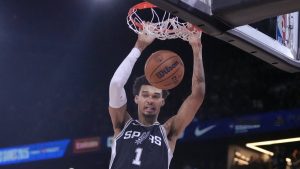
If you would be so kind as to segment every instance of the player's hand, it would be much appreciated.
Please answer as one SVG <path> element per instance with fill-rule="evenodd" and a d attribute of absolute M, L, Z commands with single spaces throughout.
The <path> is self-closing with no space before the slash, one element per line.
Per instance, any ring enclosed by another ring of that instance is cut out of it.
<path fill-rule="evenodd" d="M 138 42 L 143 44 L 147 46 L 151 44 L 155 39 L 155 37 L 150 34 L 143 31 L 142 33 L 138 34 Z"/>
<path fill-rule="evenodd" d="M 135 47 L 139 49 L 141 51 L 142 51 L 154 41 L 155 37 L 152 36 L 144 33 L 140 33 L 138 36 L 137 43 L 136 41 Z"/>
<path fill-rule="evenodd" d="M 152 34 L 151 36 L 151 33 L 147 32 L 147 30 L 142 30 L 144 31 L 140 31 L 142 32 L 138 34 L 138 38 L 135 46 L 136 47 L 140 49 L 142 51 L 148 46 L 155 40 L 155 38 Z"/>
<path fill-rule="evenodd" d="M 190 35 L 188 39 L 189 43 L 192 47 L 199 47 L 203 44 L 201 44 L 201 40 L 202 32 L 200 31 L 195 33 L 194 33 Z"/>

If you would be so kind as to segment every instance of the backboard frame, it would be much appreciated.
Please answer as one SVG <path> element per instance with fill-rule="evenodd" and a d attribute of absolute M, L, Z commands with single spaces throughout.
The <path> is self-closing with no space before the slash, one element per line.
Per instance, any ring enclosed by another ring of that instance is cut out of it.
<path fill-rule="evenodd" d="M 147 0 L 162 9 L 168 11 L 186 21 L 199 26 L 205 33 L 231 44 L 243 50 L 280 69 L 291 73 L 300 72 L 300 56 L 299 52 L 300 48 L 298 42 L 298 47 L 297 52 L 292 56 L 292 50 L 282 45 L 274 39 L 248 25 L 252 22 L 262 20 L 262 19 L 274 17 L 278 14 L 285 14 L 281 12 L 295 12 L 296 9 L 300 10 L 300 0 L 284 0 L 264 1 L 261 6 L 254 0 L 238 1 L 229 1 L 233 3 L 227 4 L 223 9 L 220 6 L 216 7 L 216 2 L 221 3 L 221 1 L 201 0 Z M 245 16 L 245 13 L 255 9 L 255 11 L 260 11 L 268 7 L 271 3 L 271 6 L 282 6 L 285 8 L 278 8 L 278 10 L 272 11 L 277 8 L 268 9 L 266 16 L 261 11 L 256 16 L 254 12 L 252 15 Z M 240 8 L 235 9 L 235 3 L 242 3 L 244 2 L 248 2 Z M 235 22 L 229 21 L 242 14 L 243 18 Z M 203 8 L 199 8 L 199 4 L 203 4 Z M 297 40 L 299 43 L 299 34 Z M 207 1 L 211 3 L 203 3 Z M 297 23 L 299 25 L 299 17 Z M 246 23 L 246 25 L 239 25 Z M 248 5 L 252 3 L 252 6 Z M 232 15 L 233 12 L 236 15 Z"/>

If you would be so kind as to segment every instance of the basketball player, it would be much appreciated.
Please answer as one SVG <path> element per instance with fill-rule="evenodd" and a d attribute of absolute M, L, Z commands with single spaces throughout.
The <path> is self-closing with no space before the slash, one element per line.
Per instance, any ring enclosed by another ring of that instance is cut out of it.
<path fill-rule="evenodd" d="M 150 85 L 147 81 L 144 76 L 137 78 L 134 85 L 134 101 L 137 105 L 138 109 L 138 119 L 132 119 L 128 112 L 126 107 L 127 101 L 126 95 L 124 87 L 130 75 L 134 65 L 141 53 L 147 46 L 153 42 L 154 38 L 143 34 L 139 35 L 134 47 L 129 54 L 118 67 L 111 80 L 109 90 L 109 109 L 114 131 L 114 140 L 112 145 L 112 149 L 110 165 L 109 169 L 168 169 L 175 147 L 177 140 L 192 120 L 203 102 L 205 90 L 205 85 L 204 72 L 202 62 L 202 47 L 200 38 L 201 32 L 199 35 L 195 35 L 190 38 L 189 42 L 193 50 L 194 59 L 191 92 L 189 96 L 185 100 L 176 114 L 161 125 L 157 120 L 161 108 L 165 103 L 167 92 Z"/>

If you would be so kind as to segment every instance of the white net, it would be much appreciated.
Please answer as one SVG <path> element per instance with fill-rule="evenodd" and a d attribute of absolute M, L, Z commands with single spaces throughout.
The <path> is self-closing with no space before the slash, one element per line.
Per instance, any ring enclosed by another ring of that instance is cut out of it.
<path fill-rule="evenodd" d="M 180 38 L 188 42 L 190 35 L 195 34 L 199 32 L 199 29 L 198 29 L 191 24 L 187 22 L 181 22 L 178 17 L 174 16 L 170 16 L 172 15 L 164 10 L 164 14 L 159 16 L 157 12 L 152 8 L 148 8 L 150 9 L 152 14 L 152 18 L 148 21 L 143 20 L 138 14 L 136 9 L 133 10 L 127 17 L 127 23 L 130 29 L 131 29 L 136 33 L 140 34 L 141 33 L 146 33 L 156 38 L 161 40 L 172 39 Z"/>

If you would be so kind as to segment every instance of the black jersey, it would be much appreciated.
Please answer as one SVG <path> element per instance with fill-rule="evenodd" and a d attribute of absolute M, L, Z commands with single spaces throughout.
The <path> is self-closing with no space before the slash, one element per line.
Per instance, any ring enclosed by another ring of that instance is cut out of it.
<path fill-rule="evenodd" d="M 169 146 L 164 127 L 157 122 L 150 126 L 145 126 L 136 120 L 130 119 L 126 124 L 121 132 L 114 140 L 112 145 L 112 149 L 110 165 L 110 169 L 168 169 L 170 162 L 172 158 L 172 152 Z"/>

